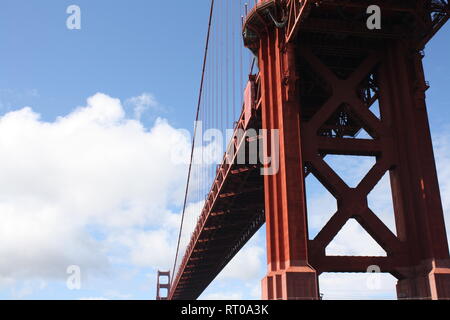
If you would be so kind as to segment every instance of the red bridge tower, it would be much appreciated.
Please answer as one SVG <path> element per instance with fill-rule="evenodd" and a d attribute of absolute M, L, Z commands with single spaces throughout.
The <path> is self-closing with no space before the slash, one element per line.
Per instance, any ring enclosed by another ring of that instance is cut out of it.
<path fill-rule="evenodd" d="M 257 55 L 260 72 L 262 105 L 261 112 L 263 129 L 280 129 L 280 170 L 278 174 L 264 177 L 265 210 L 267 229 L 268 274 L 263 281 L 263 294 L 266 299 L 319 299 L 318 276 L 325 272 L 366 272 L 369 266 L 374 265 L 398 278 L 397 291 L 399 299 L 450 299 L 450 257 L 425 101 L 425 93 L 428 87 L 424 77 L 422 62 L 424 46 L 448 19 L 449 10 L 447 1 L 401 0 L 396 1 L 294 0 L 260 0 L 246 18 L 244 28 L 245 44 Z M 362 226 L 387 253 L 386 257 L 362 257 L 326 256 L 325 249 L 348 220 L 353 218 L 357 220 Z M 305 194 L 305 177 L 312 173 L 337 200 L 338 211 L 313 240 L 309 240 Z M 356 188 L 351 188 L 324 162 L 324 156 L 331 155 L 376 156 L 376 163 Z M 393 234 L 369 207 L 367 197 L 386 172 L 390 172 L 397 233 Z M 381 8 L 382 22 L 380 30 L 369 30 L 366 25 L 368 6 L 375 4 Z M 381 117 L 377 117 L 369 110 L 375 103 L 379 104 Z M 371 136 L 360 140 L 357 135 L 363 129 Z"/>

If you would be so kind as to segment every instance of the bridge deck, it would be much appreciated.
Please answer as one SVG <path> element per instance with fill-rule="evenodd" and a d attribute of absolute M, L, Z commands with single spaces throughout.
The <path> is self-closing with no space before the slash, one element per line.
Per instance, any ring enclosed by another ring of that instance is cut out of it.
<path fill-rule="evenodd" d="M 175 300 L 190 300 L 198 298 L 200 295 L 234 256 L 261 227 L 265 220 L 264 211 L 263 178 L 259 164 L 238 164 L 238 155 L 242 152 L 248 152 L 249 137 L 238 134 L 239 129 L 242 133 L 248 128 L 257 129 L 261 126 L 256 115 L 261 103 L 255 103 L 252 114 L 246 113 L 244 109 L 239 120 L 236 125 L 234 139 L 230 144 L 222 163 L 217 169 L 217 173 L 194 232 L 171 288 L 168 299 Z"/>

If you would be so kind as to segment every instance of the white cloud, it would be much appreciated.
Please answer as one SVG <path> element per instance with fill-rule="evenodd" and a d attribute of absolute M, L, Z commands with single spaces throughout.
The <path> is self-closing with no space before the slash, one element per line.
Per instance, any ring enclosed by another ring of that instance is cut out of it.
<path fill-rule="evenodd" d="M 13 292 L 12 296 L 17 300 L 23 299 L 29 296 L 33 293 L 33 291 L 32 287 L 26 286 L 25 287 L 18 289 L 13 290 Z"/>
<path fill-rule="evenodd" d="M 127 300 L 132 298 L 134 296 L 131 294 L 126 294 L 119 292 L 121 291 L 115 290 L 109 290 L 106 292 L 106 296 L 107 296 L 111 299 Z"/>
<path fill-rule="evenodd" d="M 11 289 L 11 294 L 14 299 L 25 299 L 30 296 L 37 291 L 39 291 L 44 290 L 47 286 L 47 282 L 46 282 L 42 280 L 26 280 L 21 283 L 17 286 L 16 286 L 10 284 Z"/>
<path fill-rule="evenodd" d="M 344 226 L 326 249 L 326 254 L 340 256 L 344 255 L 353 256 L 386 256 L 386 252 L 381 248 L 361 226 L 355 219 L 351 219 Z"/>
<path fill-rule="evenodd" d="M 201 298 L 201 300 L 225 300 L 223 301 L 230 300 L 243 300 L 244 297 L 242 293 L 231 292 L 217 293 L 219 292 L 215 293 L 212 293 L 208 294 Z"/>
<path fill-rule="evenodd" d="M 395 299 L 396 295 L 395 291 L 396 279 L 392 276 L 388 274 L 346 274 L 328 273 L 320 276 L 320 291 L 323 295 L 323 300 L 345 300 L 349 299 L 354 300 L 378 300 Z M 377 277 L 374 281 L 369 278 Z"/>
<path fill-rule="evenodd" d="M 434 145 L 437 168 L 440 185 L 440 189 L 442 198 L 443 207 L 445 214 L 446 223 L 447 229 L 447 236 L 450 242 L 450 165 L 450 135 L 446 134 L 438 134 L 434 140 Z"/>
<path fill-rule="evenodd" d="M 139 96 L 133 97 L 127 100 L 126 104 L 130 105 L 133 107 L 134 115 L 136 119 L 140 120 L 143 114 L 150 109 L 158 107 L 159 105 L 153 94 L 148 93 L 144 93 Z"/>
<path fill-rule="evenodd" d="M 257 275 L 257 278 L 260 273 L 260 269 L 264 266 L 263 259 L 265 256 L 264 248 L 255 244 L 251 244 L 239 251 L 235 258 L 229 263 L 219 276 L 219 280 L 235 279 L 245 281 L 253 280 Z"/>
<path fill-rule="evenodd" d="M 186 166 L 168 161 L 174 148 L 186 148 L 187 138 L 162 119 L 158 119 L 149 131 L 139 121 L 127 118 L 120 101 L 103 94 L 97 94 L 87 100 L 87 106 L 78 108 L 73 112 L 52 122 L 44 122 L 30 107 L 5 114 L 0 119 L 0 217 L 0 279 L 56 278 L 65 279 L 67 265 L 79 265 L 84 275 L 107 272 L 111 263 L 121 260 L 142 267 L 157 267 L 161 264 L 166 264 L 173 249 L 173 234 L 178 226 L 179 217 L 171 212 L 173 205 L 180 205 L 184 189 Z"/>
<path fill-rule="evenodd" d="M 115 234 L 117 238 L 110 238 L 111 245 L 120 243 L 129 248 L 129 261 L 133 263 L 136 266 L 145 268 L 158 267 L 164 269 L 170 268 L 174 258 L 174 239 L 171 238 L 176 235 L 175 234 L 163 229 L 159 229 L 153 231 L 127 230 L 119 235 Z"/>
<path fill-rule="evenodd" d="M 177 261 L 177 266 L 182 262 L 183 256 L 190 242 L 193 231 L 194 232 L 198 222 L 198 219 L 200 215 L 204 205 L 204 201 L 200 200 L 200 201 L 189 203 L 186 208 L 184 217 L 182 233 L 181 235 L 179 253 Z"/>
<path fill-rule="evenodd" d="M 222 271 L 215 280 L 199 298 L 203 300 L 232 300 L 257 299 L 261 299 L 261 281 L 266 273 L 266 263 L 265 246 L 261 243 L 264 243 L 266 238 L 261 235 L 265 234 L 263 227 L 238 253 Z"/>

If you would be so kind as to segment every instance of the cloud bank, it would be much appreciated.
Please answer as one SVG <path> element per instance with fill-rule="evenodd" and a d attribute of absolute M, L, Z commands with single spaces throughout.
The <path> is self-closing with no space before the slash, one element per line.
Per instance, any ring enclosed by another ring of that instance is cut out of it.
<path fill-rule="evenodd" d="M 178 215 L 172 212 L 182 199 L 186 167 L 182 164 L 173 164 L 169 162 L 172 150 L 190 145 L 185 136 L 162 119 L 158 119 L 149 131 L 139 121 L 127 118 L 121 101 L 99 93 L 89 98 L 86 105 L 52 122 L 42 121 L 39 114 L 28 107 L 6 114 L 0 118 L 0 217 L 0 279 L 9 283 L 19 280 L 36 279 L 65 279 L 67 266 L 77 265 L 81 267 L 84 275 L 91 276 L 108 272 L 112 264 L 123 261 L 139 267 L 168 267 L 172 260 L 174 233 L 178 226 Z"/>

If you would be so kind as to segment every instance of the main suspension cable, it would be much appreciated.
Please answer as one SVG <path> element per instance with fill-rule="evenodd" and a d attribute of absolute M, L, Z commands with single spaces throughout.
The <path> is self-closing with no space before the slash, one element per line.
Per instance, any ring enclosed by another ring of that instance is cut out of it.
<path fill-rule="evenodd" d="M 174 263 L 173 267 L 172 276 L 171 282 L 173 283 L 174 279 L 176 278 L 175 271 L 177 263 L 181 240 L 184 220 L 186 211 L 189 188 L 192 169 L 193 160 L 195 149 L 195 145 L 200 109 L 202 101 L 202 97 L 205 75 L 208 53 L 209 44 L 211 28 L 213 16 L 214 8 L 214 0 L 211 0 L 210 13 L 208 25 L 208 29 L 206 39 L 206 43 L 205 47 L 203 63 L 201 80 L 200 85 L 199 95 L 196 113 L 196 117 L 192 142 L 191 151 L 190 161 L 184 200 L 183 207 L 180 229 L 178 237 L 176 254 Z"/>

